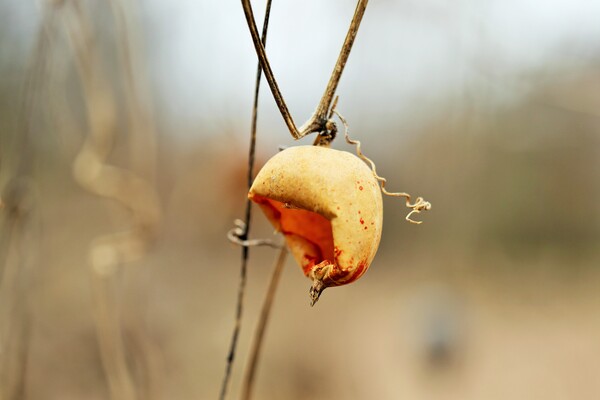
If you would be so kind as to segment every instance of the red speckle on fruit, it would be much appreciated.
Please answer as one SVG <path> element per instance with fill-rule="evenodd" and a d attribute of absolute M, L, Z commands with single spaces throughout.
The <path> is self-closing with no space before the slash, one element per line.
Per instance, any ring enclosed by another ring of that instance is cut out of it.
<path fill-rule="evenodd" d="M 361 190 L 363 190 L 363 186 L 359 186 L 359 190 L 363 191 Z"/>
<path fill-rule="evenodd" d="M 364 221 L 361 217 L 360 219 L 360 223 L 363 224 L 364 224 Z"/>
<path fill-rule="evenodd" d="M 335 256 L 338 256 L 342 254 L 343 250 L 339 249 L 336 245 L 334 248 L 334 252 Z"/>

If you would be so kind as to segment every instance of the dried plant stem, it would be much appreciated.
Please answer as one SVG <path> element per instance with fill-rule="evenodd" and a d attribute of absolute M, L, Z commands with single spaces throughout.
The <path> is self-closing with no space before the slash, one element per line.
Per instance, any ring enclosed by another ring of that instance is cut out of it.
<path fill-rule="evenodd" d="M 118 285 L 120 268 L 124 265 L 142 258 L 156 237 L 160 220 L 160 209 L 157 195 L 152 184 L 132 171 L 110 165 L 106 162 L 115 139 L 117 118 L 115 96 L 101 66 L 101 59 L 92 36 L 91 21 L 79 1 L 70 1 L 72 17 L 66 19 L 68 37 L 73 47 L 77 69 L 83 88 L 88 120 L 89 133 L 73 165 L 73 173 L 76 180 L 82 187 L 97 195 L 115 200 L 131 212 L 131 225 L 129 230 L 96 238 L 91 246 L 90 257 L 96 326 L 102 362 L 108 381 L 111 399 L 126 400 L 140 398 L 132 374 L 128 365 L 121 324 Z M 139 121 L 144 113 L 137 111 L 138 103 L 134 81 L 127 84 L 129 108 L 129 129 L 141 130 Z M 131 61 L 125 56 L 126 81 L 133 79 Z M 152 152 L 143 155 L 153 160 L 156 155 Z M 150 129 L 145 135 L 152 134 Z"/>
<path fill-rule="evenodd" d="M 138 398 L 134 381 L 127 362 L 127 353 L 123 339 L 120 318 L 120 303 L 117 298 L 118 282 L 114 271 L 108 270 L 104 273 L 95 271 L 91 281 L 93 291 L 94 307 L 94 316 L 96 321 L 98 338 L 103 366 L 107 376 L 111 398 L 117 400 L 132 400 Z"/>
<path fill-rule="evenodd" d="M 235 227 L 230 230 L 227 234 L 228 239 L 233 243 L 241 246 L 246 247 L 266 246 L 278 249 L 282 247 L 274 241 L 269 239 L 242 239 L 243 237 L 247 237 L 247 226 L 244 221 L 237 219 L 234 222 Z"/>
<path fill-rule="evenodd" d="M 25 380 L 30 341 L 31 323 L 31 310 L 29 302 L 31 277 L 37 260 L 37 250 L 39 246 L 39 226 L 38 219 L 35 215 L 35 203 L 33 198 L 31 185 L 24 179 L 14 179 L 4 193 L 4 205 L 0 222 L 0 232 L 8 239 L 0 248 L 2 269 L 0 291 L 0 361 L 0 400 L 24 399 L 25 393 Z"/>
<path fill-rule="evenodd" d="M 275 79 L 267 57 L 265 47 L 260 41 L 251 5 L 250 0 L 241 0 L 245 15 L 258 58 L 278 107 L 287 126 L 294 139 L 299 139 L 313 132 L 322 132 L 327 130 L 327 115 L 330 108 L 340 79 L 352 47 L 368 2 L 368 0 L 359 0 L 345 40 L 335 65 L 324 93 L 315 111 L 308 121 L 299 128 L 295 124 Z"/>
<path fill-rule="evenodd" d="M 37 213 L 37 199 L 35 195 L 35 187 L 30 178 L 33 156 L 31 145 L 33 132 L 32 123 L 48 69 L 48 59 L 53 41 L 55 14 L 54 6 L 46 6 L 43 10 L 41 22 L 32 54 L 28 64 L 18 117 L 15 139 L 10 146 L 0 146 L 2 153 L 0 157 L 3 161 L 1 172 L 6 175 L 6 181 L 0 189 L 0 364 L 0 400 L 24 399 L 31 329 L 30 284 L 37 262 L 40 237 L 40 222 Z"/>
<path fill-rule="evenodd" d="M 132 168 L 139 172 L 149 180 L 153 182 L 156 169 L 156 157 L 148 157 L 147 154 L 156 154 L 156 136 L 154 119 L 151 107 L 148 101 L 151 97 L 148 92 L 148 81 L 146 70 L 140 62 L 143 58 L 139 52 L 142 48 L 141 39 L 135 34 L 140 31 L 133 19 L 126 17 L 133 12 L 135 0 L 109 0 L 108 4 L 111 9 L 117 33 L 117 44 L 121 66 L 124 75 L 125 91 L 125 102 L 128 106 L 128 121 L 130 136 L 131 162 Z M 122 3 L 128 4 L 129 13 L 125 11 L 126 6 Z"/>
<path fill-rule="evenodd" d="M 276 260 L 271 277 L 271 278 L 263 304 L 256 330 L 253 340 L 242 388 L 241 400 L 250 400 L 252 396 L 253 386 L 255 380 L 258 364 L 267 326 L 276 292 L 285 263 L 287 252 L 286 247 L 282 247 Z"/>
<path fill-rule="evenodd" d="M 155 120 L 151 102 L 152 97 L 149 90 L 147 71 L 144 65 L 143 43 L 139 35 L 142 31 L 135 17 L 138 13 L 138 0 L 108 0 L 108 4 L 111 10 L 117 34 L 116 42 L 124 84 L 124 101 L 127 106 L 127 119 L 129 135 L 130 163 L 131 169 L 136 171 L 139 176 L 144 178 L 149 186 L 155 187 L 157 154 L 157 137 Z M 136 361 L 139 393 L 139 397 L 145 399 L 158 398 L 159 389 L 162 375 L 156 350 L 148 336 L 143 319 L 138 312 L 146 303 L 143 298 L 137 300 L 136 312 L 129 313 L 125 316 L 128 322 L 129 336 L 134 337 L 136 346 L 130 346 L 129 350 L 136 353 Z M 150 223 L 159 223 L 158 218 Z"/>
<path fill-rule="evenodd" d="M 219 399 L 225 400 L 236 352 L 243 314 L 243 304 L 245 296 L 245 290 L 247 278 L 247 268 L 249 256 L 249 246 L 242 246 L 241 262 L 236 311 L 235 318 L 235 323 L 228 353 L 225 373 L 222 381 Z M 259 62 L 257 67 L 252 116 L 251 130 L 249 150 L 247 183 L 248 189 L 251 187 L 254 175 L 258 108 L 258 103 L 262 73 L 261 63 Z M 252 202 L 248 199 L 246 199 L 245 217 L 243 223 L 243 232 L 237 232 L 236 238 L 243 242 L 248 241 L 248 237 L 251 220 Z M 267 0 L 261 38 L 259 39 L 262 49 L 266 45 L 269 20 L 272 0 Z M 255 22 L 253 27 L 256 29 Z"/>
<path fill-rule="evenodd" d="M 104 164 L 112 146 L 116 121 L 116 112 L 112 93 L 106 93 L 110 90 L 108 83 L 101 74 L 95 50 L 91 47 L 93 42 L 91 35 L 90 22 L 84 14 L 80 4 L 76 0 L 72 5 L 76 15 L 68 20 L 68 36 L 74 49 L 76 65 L 84 91 L 90 133 L 75 161 L 73 171 L 75 178 L 84 188 L 99 195 L 109 196 L 114 189 L 114 185 L 106 185 L 104 177 L 111 169 Z M 107 378 L 111 399 L 132 400 L 136 398 L 134 382 L 128 367 L 120 326 L 119 313 L 114 302 L 115 274 L 118 265 L 121 261 L 120 253 L 128 254 L 114 249 L 113 244 L 120 244 L 109 236 L 101 239 L 108 242 L 103 247 L 97 241 L 93 244 L 90 256 L 92 279 L 94 314 L 102 364 Z"/>

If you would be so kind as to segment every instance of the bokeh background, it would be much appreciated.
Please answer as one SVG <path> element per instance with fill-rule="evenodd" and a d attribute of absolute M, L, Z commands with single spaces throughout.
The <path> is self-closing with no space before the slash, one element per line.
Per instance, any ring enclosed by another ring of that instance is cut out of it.
<path fill-rule="evenodd" d="M 256 383 L 255 399 L 600 399 L 600 23 L 600 3 L 583 1 L 405 0 L 370 2 L 338 91 L 340 111 L 392 189 L 423 196 L 434 205 L 418 227 L 405 222 L 403 201 L 384 199 L 385 219 L 381 246 L 369 272 L 355 284 L 326 291 L 315 308 L 308 307 L 309 282 L 289 259 L 276 298 Z M 112 395 L 108 377 L 96 322 L 117 328 L 135 399 L 212 399 L 218 396 L 234 320 L 241 249 L 229 243 L 225 234 L 244 213 L 248 145 L 256 59 L 239 2 L 94 0 L 34 1 L 1 0 L 0 5 L 0 184 L 2 200 L 0 235 L 1 286 L 0 349 L 2 399 L 107 399 Z M 267 51 L 284 95 L 298 125 L 310 116 L 324 89 L 355 7 L 355 1 L 273 2 Z M 228 398 L 237 398 L 249 347 L 275 255 L 271 248 L 251 249 L 242 331 Z M 260 98 L 257 154 L 259 167 L 283 145 L 294 145 L 265 84 Z M 128 179 L 114 178 L 98 189 L 99 164 L 117 167 Z M 251 237 L 272 237 L 272 230 L 255 209 Z M 135 234 L 110 237 L 124 246 L 122 253 L 103 252 L 105 236 L 131 230 Z M 255 14 L 261 20 L 265 5 L 255 1 Z M 335 148 L 354 151 L 339 138 Z M 99 194 L 124 193 L 117 201 Z"/>

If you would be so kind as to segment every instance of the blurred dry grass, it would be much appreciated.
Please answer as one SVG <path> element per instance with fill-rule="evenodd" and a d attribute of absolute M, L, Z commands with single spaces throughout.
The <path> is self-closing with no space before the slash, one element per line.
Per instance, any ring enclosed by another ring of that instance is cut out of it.
<path fill-rule="evenodd" d="M 394 188 L 424 195 L 434 206 L 418 228 L 404 222 L 404 207 L 392 199 L 385 199 L 385 227 L 380 250 L 369 272 L 356 284 L 327 291 L 315 309 L 308 306 L 308 281 L 290 260 L 282 277 L 257 382 L 256 399 L 398 399 L 529 399 L 600 398 L 600 268 L 600 70 L 597 64 L 560 75 L 565 79 L 538 80 L 531 93 L 507 104 L 494 103 L 484 94 L 463 103 L 449 101 L 432 111 L 428 122 L 408 138 L 390 140 L 398 129 L 393 120 L 384 128 L 385 146 L 355 127 L 354 133 Z M 154 250 L 118 273 L 118 300 L 129 365 L 139 383 L 144 351 L 150 346 L 156 369 L 153 398 L 216 398 L 231 330 L 238 274 L 239 250 L 224 239 L 233 219 L 241 215 L 244 198 L 245 135 L 206 135 L 198 139 L 170 135 L 158 112 L 159 128 L 157 189 L 165 218 Z M 84 139 L 78 83 L 69 77 L 72 67 L 56 61 L 51 90 L 41 92 L 42 99 L 30 116 L 35 135 L 28 144 L 30 180 L 35 196 L 35 226 L 40 226 L 39 241 L 26 241 L 25 253 L 38 254 L 20 298 L 26 298 L 31 317 L 22 399 L 105 399 L 109 396 L 92 317 L 91 275 L 87 262 L 88 248 L 95 237 L 128 228 L 127 214 L 117 205 L 84 192 L 71 178 L 71 165 Z M 246 315 L 230 397 L 237 396 L 247 349 L 274 254 L 270 249 L 252 249 Z M 18 104 L 13 101 L 23 74 L 18 81 L 0 79 L 1 186 L 6 199 L 5 183 L 15 172 Z M 125 124 L 120 120 L 111 164 L 129 165 Z M 269 225 L 256 212 L 252 236 L 270 236 Z M 14 315 L 3 310 L 2 326 L 13 323 Z M 360 127 L 360 115 L 348 116 L 352 126 Z M 188 131 L 210 131 L 208 126 L 187 126 Z M 14 239 L 3 224 L 2 239 Z M 271 154 L 279 143 L 268 143 Z"/>

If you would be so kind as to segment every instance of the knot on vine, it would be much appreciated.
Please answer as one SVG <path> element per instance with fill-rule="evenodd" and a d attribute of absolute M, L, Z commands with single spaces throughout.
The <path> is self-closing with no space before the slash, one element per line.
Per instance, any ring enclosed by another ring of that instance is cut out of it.
<path fill-rule="evenodd" d="M 247 239 L 247 226 L 243 220 L 237 219 L 234 222 L 234 228 L 228 231 L 227 236 L 230 242 L 245 247 L 262 246 L 266 246 L 279 249 L 283 246 L 269 239 L 255 239 L 251 240 Z"/>
<path fill-rule="evenodd" d="M 317 136 L 313 145 L 318 146 L 324 146 L 326 147 L 330 145 L 332 141 L 336 138 L 337 132 L 337 124 L 330 118 L 323 123 L 323 129 Z"/>

